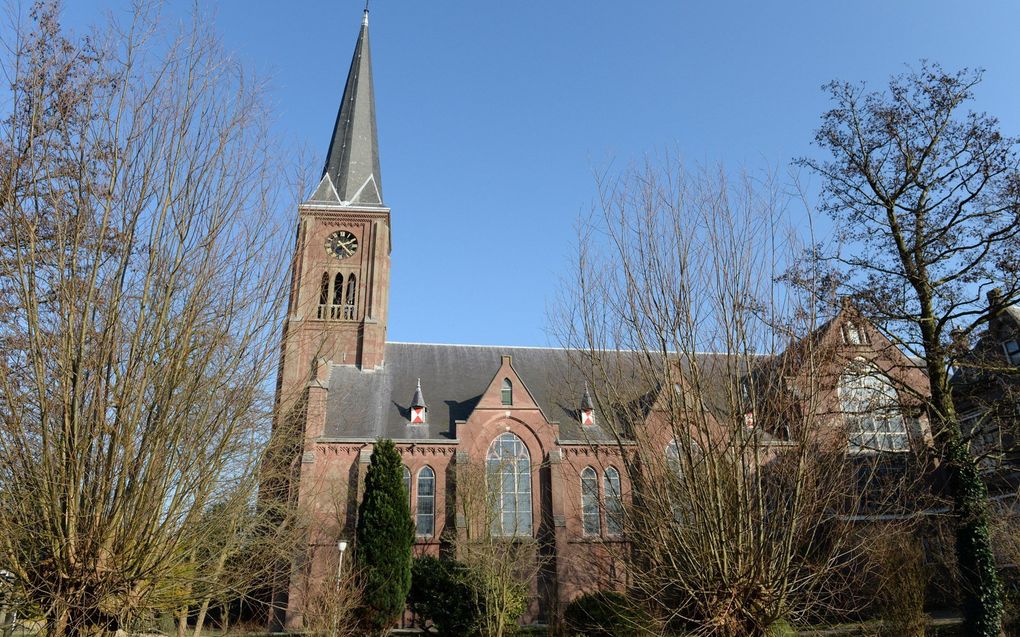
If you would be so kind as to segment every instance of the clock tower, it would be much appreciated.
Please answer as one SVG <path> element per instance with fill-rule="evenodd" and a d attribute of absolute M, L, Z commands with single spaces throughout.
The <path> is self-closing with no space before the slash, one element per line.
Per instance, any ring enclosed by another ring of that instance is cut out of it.
<path fill-rule="evenodd" d="M 385 347 L 390 256 L 390 211 L 383 202 L 368 30 L 368 10 L 365 11 L 321 176 L 314 193 L 300 205 L 288 311 L 284 333 L 279 390 L 281 403 L 289 403 L 328 363 L 355 366 L 366 371 L 382 366 Z"/>

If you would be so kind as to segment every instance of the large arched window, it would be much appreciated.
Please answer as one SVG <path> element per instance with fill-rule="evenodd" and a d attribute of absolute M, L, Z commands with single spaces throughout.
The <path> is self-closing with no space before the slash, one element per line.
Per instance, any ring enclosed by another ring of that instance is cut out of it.
<path fill-rule="evenodd" d="M 506 432 L 497 437 L 490 446 L 486 458 L 486 477 L 491 500 L 496 504 L 491 527 L 492 534 L 500 536 L 530 536 L 532 532 L 532 497 L 530 455 L 526 446 L 520 438 L 512 433 Z"/>
<path fill-rule="evenodd" d="M 513 389 L 511 381 L 507 378 L 503 379 L 501 387 L 501 399 L 502 405 L 509 406 L 513 404 Z"/>
<path fill-rule="evenodd" d="M 599 505 L 599 496 L 598 475 L 592 467 L 586 467 L 581 473 L 581 493 L 583 534 L 587 536 L 598 536 L 601 532 L 601 523 Z"/>
<path fill-rule="evenodd" d="M 872 365 L 857 361 L 841 377 L 838 389 L 841 407 L 847 422 L 849 448 L 853 451 L 905 451 L 909 449 L 908 433 L 900 409 L 897 391 L 888 378 Z"/>
<path fill-rule="evenodd" d="M 416 518 L 416 535 L 423 537 L 430 537 L 434 535 L 435 523 L 435 473 L 431 467 L 425 466 L 419 471 L 417 479 Z"/>
<path fill-rule="evenodd" d="M 682 474 L 684 467 L 684 462 L 688 462 L 691 466 L 696 467 L 700 462 L 702 455 L 702 447 L 693 439 L 689 439 L 690 457 L 681 458 L 680 447 L 678 442 L 674 437 L 667 445 L 665 451 L 665 457 L 667 462 L 667 466 L 674 472 L 678 474 Z"/>
<path fill-rule="evenodd" d="M 355 318 L 356 304 L 356 279 L 353 273 L 348 277 L 344 303 L 344 308 L 343 312 L 345 320 L 351 320 Z"/>
<path fill-rule="evenodd" d="M 605 469 L 604 480 L 604 491 L 606 515 L 606 526 L 608 535 L 620 535 L 623 531 L 623 510 L 621 484 L 619 472 L 613 467 Z"/>

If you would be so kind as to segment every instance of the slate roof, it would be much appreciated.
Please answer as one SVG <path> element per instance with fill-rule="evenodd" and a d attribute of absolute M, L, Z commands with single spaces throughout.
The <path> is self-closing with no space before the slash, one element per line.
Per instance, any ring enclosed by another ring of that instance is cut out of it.
<path fill-rule="evenodd" d="M 366 206 L 383 206 L 383 201 L 371 61 L 368 31 L 368 11 L 365 10 L 362 23 L 332 135 L 320 183 L 309 202 L 344 203 Z"/>
<path fill-rule="evenodd" d="M 547 419 L 560 422 L 560 440 L 611 440 L 609 434 L 597 426 L 580 429 L 578 404 L 585 382 L 569 363 L 568 352 L 564 349 L 400 343 L 387 343 L 384 367 L 373 371 L 364 371 L 351 366 L 334 365 L 331 370 L 326 415 L 326 436 L 341 438 L 372 438 L 383 436 L 397 440 L 424 439 L 453 441 L 456 437 L 456 421 L 467 419 L 499 369 L 502 355 L 511 355 L 513 367 Z M 424 394 L 430 396 L 427 425 L 409 425 L 409 410 L 418 377 Z"/>
<path fill-rule="evenodd" d="M 457 438 L 456 421 L 467 419 L 500 368 L 501 356 L 510 355 L 512 366 L 548 420 L 559 423 L 561 442 L 613 441 L 612 433 L 600 427 L 601 417 L 597 411 L 595 426 L 581 428 L 579 410 L 585 382 L 572 361 L 569 349 L 400 343 L 387 343 L 384 367 L 364 371 L 352 366 L 334 365 L 331 370 L 326 415 L 326 437 L 372 439 L 380 436 L 400 440 L 422 440 L 453 441 Z M 707 390 L 701 392 L 710 411 L 728 411 L 725 383 L 719 381 L 736 361 L 722 354 L 707 354 L 699 358 Z M 627 365 L 619 365 L 625 383 L 631 383 L 633 400 L 648 408 L 658 391 L 657 387 L 641 386 L 640 374 L 627 372 Z M 423 394 L 429 396 L 427 424 L 409 425 L 410 407 L 419 377 Z M 634 357 L 634 353 L 620 352 L 619 356 Z"/>

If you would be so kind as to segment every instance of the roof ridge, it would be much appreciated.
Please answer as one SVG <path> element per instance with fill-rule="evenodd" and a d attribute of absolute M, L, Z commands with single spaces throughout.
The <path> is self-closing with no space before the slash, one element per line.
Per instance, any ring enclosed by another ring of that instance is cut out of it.
<path fill-rule="evenodd" d="M 444 347 L 467 347 L 501 349 L 551 350 L 565 351 L 572 350 L 580 350 L 580 348 L 574 348 L 558 346 L 524 346 L 520 345 L 453 343 L 445 343 L 414 341 L 386 341 L 384 345 L 424 345 Z M 694 355 L 720 355 L 724 356 L 739 355 L 737 352 L 695 351 Z M 603 351 L 639 353 L 643 350 L 617 348 Z M 753 356 L 775 356 L 770 353 L 754 353 Z M 679 352 L 669 352 L 674 355 Z"/>

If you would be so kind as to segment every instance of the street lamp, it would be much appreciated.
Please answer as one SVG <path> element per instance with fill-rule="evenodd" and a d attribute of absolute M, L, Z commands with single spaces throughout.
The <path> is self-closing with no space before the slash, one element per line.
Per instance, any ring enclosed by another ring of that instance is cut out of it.
<path fill-rule="evenodd" d="M 339 594 L 341 591 L 341 581 L 343 557 L 348 545 L 347 541 L 343 540 L 339 540 L 337 544 L 339 551 L 339 555 L 336 579 L 336 590 L 338 594 L 337 604 L 339 604 Z M 333 628 L 333 632 L 335 635 L 338 631 L 339 616 L 334 607 Z"/>
<path fill-rule="evenodd" d="M 337 589 L 339 590 L 341 578 L 342 566 L 344 554 L 346 550 L 348 545 L 347 541 L 343 540 L 338 541 L 339 556 L 337 574 Z"/>

